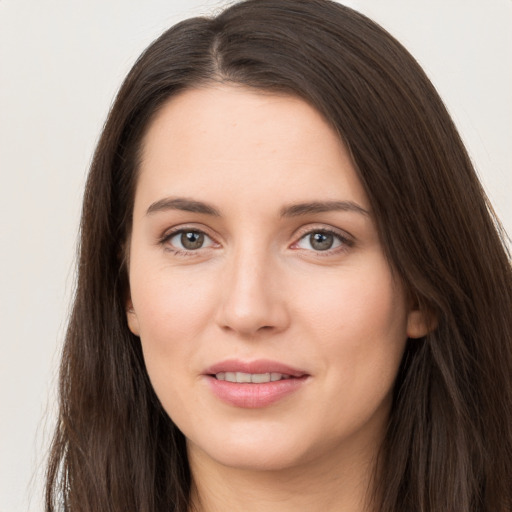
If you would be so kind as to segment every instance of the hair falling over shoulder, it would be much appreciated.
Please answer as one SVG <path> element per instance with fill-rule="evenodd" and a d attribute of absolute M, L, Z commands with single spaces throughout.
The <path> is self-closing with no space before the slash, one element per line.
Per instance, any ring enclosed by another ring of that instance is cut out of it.
<path fill-rule="evenodd" d="M 164 33 L 140 56 L 120 89 L 95 152 L 84 194 L 75 299 L 63 350 L 59 384 L 60 410 L 47 470 L 46 512 L 138 512 L 188 511 L 191 482 L 184 437 L 163 410 L 149 382 L 138 337 L 131 334 L 126 324 L 125 303 L 128 291 L 125 249 L 129 235 L 142 136 L 161 105 L 179 91 L 211 82 L 228 82 L 268 91 L 289 93 L 305 99 L 329 121 L 351 152 L 360 178 L 371 203 L 386 255 L 414 301 L 431 316 L 433 329 L 424 339 L 409 340 L 395 387 L 391 416 L 375 476 L 375 511 L 387 512 L 512 512 L 512 269 L 504 233 L 487 200 L 459 136 L 439 96 L 418 64 L 392 36 L 361 14 L 328 0 L 250 0 L 234 4 L 214 18 L 194 18 L 181 22 Z"/>

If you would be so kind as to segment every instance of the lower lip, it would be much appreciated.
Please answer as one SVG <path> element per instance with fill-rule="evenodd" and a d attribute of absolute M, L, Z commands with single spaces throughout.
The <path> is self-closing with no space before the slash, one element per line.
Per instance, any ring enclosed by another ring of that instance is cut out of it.
<path fill-rule="evenodd" d="M 207 377 L 211 389 L 215 395 L 221 400 L 236 407 L 245 408 L 260 408 L 268 406 L 282 399 L 298 390 L 304 383 L 307 377 L 283 379 L 278 381 L 257 384 L 249 383 L 235 383 L 227 381 L 218 380 L 212 376 Z"/>

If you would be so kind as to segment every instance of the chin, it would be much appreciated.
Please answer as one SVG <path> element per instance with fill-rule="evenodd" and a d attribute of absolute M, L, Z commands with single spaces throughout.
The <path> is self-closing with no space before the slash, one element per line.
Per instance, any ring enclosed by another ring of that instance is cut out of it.
<path fill-rule="evenodd" d="M 228 440 L 223 435 L 221 440 L 211 436 L 206 443 L 197 444 L 187 439 L 187 448 L 190 457 L 202 460 L 206 459 L 230 468 L 251 471 L 278 471 L 288 469 L 301 464 L 307 457 L 304 450 L 305 446 L 304 442 L 295 442 L 288 436 L 278 436 L 274 431 L 273 435 L 265 437 L 256 435 L 249 437 L 241 437 L 229 436 Z"/>

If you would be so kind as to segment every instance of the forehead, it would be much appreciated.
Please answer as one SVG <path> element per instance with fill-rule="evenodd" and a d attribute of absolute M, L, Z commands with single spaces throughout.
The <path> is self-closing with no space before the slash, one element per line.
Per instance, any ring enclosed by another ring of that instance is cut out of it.
<path fill-rule="evenodd" d="M 191 196 L 210 201 L 224 198 L 228 193 L 242 201 L 265 201 L 273 199 L 285 202 L 315 199 L 330 200 L 351 199 L 368 208 L 368 203 L 348 152 L 334 131 L 317 110 L 301 99 L 293 96 L 272 94 L 238 86 L 217 86 L 184 91 L 166 103 L 153 120 L 144 138 L 139 180 L 136 196 L 146 202 L 155 200 L 156 196 Z"/>

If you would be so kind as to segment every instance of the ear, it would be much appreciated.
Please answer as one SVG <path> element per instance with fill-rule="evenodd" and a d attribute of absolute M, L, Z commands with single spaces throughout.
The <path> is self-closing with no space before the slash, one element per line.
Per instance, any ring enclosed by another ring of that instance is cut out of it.
<path fill-rule="evenodd" d="M 133 306 L 131 299 L 128 299 L 126 307 L 127 323 L 130 330 L 135 336 L 140 336 L 140 331 L 138 318 Z"/>
<path fill-rule="evenodd" d="M 420 338 L 425 336 L 437 328 L 437 317 L 432 313 L 423 309 L 420 309 L 416 303 L 408 313 L 407 324 L 407 334 L 408 338 Z"/>

